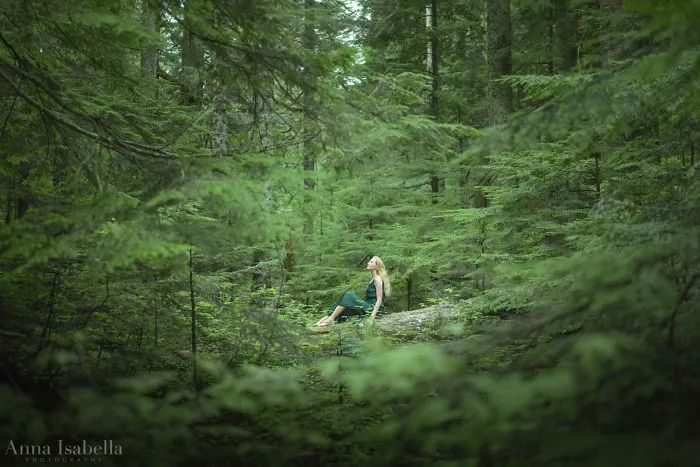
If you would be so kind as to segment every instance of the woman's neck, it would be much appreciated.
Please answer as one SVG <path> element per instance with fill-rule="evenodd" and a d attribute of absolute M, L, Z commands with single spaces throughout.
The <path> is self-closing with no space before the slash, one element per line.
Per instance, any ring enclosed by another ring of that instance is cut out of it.
<path fill-rule="evenodd" d="M 378 272 L 376 270 L 372 270 L 371 272 L 372 276 L 372 279 L 374 279 L 378 276 L 379 276 Z"/>

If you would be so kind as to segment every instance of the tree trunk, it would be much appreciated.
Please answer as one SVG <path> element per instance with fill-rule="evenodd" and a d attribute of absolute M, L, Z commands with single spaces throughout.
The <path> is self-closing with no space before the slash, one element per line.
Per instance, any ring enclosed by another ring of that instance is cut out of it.
<path fill-rule="evenodd" d="M 12 199 L 14 184 L 14 179 L 10 179 L 8 183 L 8 187 L 6 191 L 6 201 L 5 224 L 10 224 L 12 220 L 12 211 L 13 207 L 12 203 Z"/>
<path fill-rule="evenodd" d="M 599 8 L 601 11 L 601 17 L 606 19 L 602 32 L 604 38 L 601 42 L 602 68 L 611 68 L 615 61 L 619 59 L 618 43 L 611 37 L 615 23 L 616 16 L 621 12 L 622 6 L 622 0 L 599 0 Z"/>
<path fill-rule="evenodd" d="M 30 204 L 29 198 L 30 196 L 29 189 L 24 186 L 24 181 L 30 176 L 30 166 L 25 160 L 19 163 L 18 171 L 19 181 L 14 183 L 16 197 L 15 204 L 15 219 L 19 219 L 23 217 L 29 208 Z"/>
<path fill-rule="evenodd" d="M 503 76 L 512 74 L 512 37 L 510 11 L 510 0 L 487 0 L 487 45 L 488 67 L 488 124 L 493 125 L 503 123 L 508 115 L 512 110 L 512 90 L 510 85 L 497 81 Z M 474 207 L 488 207 L 489 202 L 483 191 L 477 190 L 474 194 L 473 203 Z M 480 170 L 477 185 L 488 185 L 492 177 L 489 173 Z M 480 165 L 486 165 L 486 160 L 482 157 Z"/>
<path fill-rule="evenodd" d="M 553 73 L 562 73 L 570 71 L 577 65 L 578 36 L 577 19 L 569 4 L 569 0 L 552 0 L 553 27 L 552 42 L 552 53 Z"/>
<path fill-rule="evenodd" d="M 439 70 L 438 37 L 437 31 L 438 11 L 437 0 L 432 0 L 432 2 L 426 6 L 426 28 L 428 32 L 429 38 L 427 46 L 427 54 L 426 65 L 427 71 L 431 76 L 431 89 L 428 100 L 428 114 L 432 116 L 436 122 L 439 117 L 439 102 L 438 95 L 440 88 Z M 437 202 L 437 193 L 444 190 L 444 177 L 440 177 L 434 173 L 431 176 L 431 182 L 432 204 Z"/>
<path fill-rule="evenodd" d="M 487 0 L 487 25 L 489 96 L 489 124 L 501 124 L 512 110 L 512 90 L 510 85 L 506 83 L 501 83 L 497 81 L 501 77 L 512 74 L 512 37 L 510 11 L 510 0 Z"/>
<path fill-rule="evenodd" d="M 260 290 L 267 286 L 267 288 L 271 286 L 270 278 L 267 270 L 265 266 L 261 266 L 265 259 L 265 254 L 263 250 L 259 248 L 255 248 L 252 259 L 251 291 L 251 297 L 250 304 L 259 307 L 264 307 L 266 301 L 265 297 L 260 295 Z"/>
<path fill-rule="evenodd" d="M 228 116 L 228 108 L 229 104 L 228 91 L 226 86 L 223 82 L 223 75 L 218 68 L 214 70 L 214 83 L 213 108 L 211 126 L 211 145 L 212 155 L 217 156 L 225 156 L 228 152 L 228 137 L 229 133 Z"/>
<path fill-rule="evenodd" d="M 431 76 L 431 90 L 428 102 L 428 114 L 437 119 L 439 111 L 438 92 L 440 88 L 439 75 L 439 61 L 438 48 L 437 23 L 438 19 L 437 0 L 433 0 L 430 4 L 426 6 L 426 27 L 429 37 L 427 48 L 427 56 L 426 65 L 427 71 Z"/>
<path fill-rule="evenodd" d="M 140 64 L 141 74 L 146 77 L 155 78 L 157 73 L 158 59 L 158 49 L 152 45 L 146 45 L 141 49 Z M 141 21 L 144 27 L 157 33 L 158 31 L 158 21 L 159 13 L 155 0 L 142 0 Z"/>
<path fill-rule="evenodd" d="M 191 352 L 192 370 L 193 386 L 196 391 L 199 391 L 199 386 L 197 362 L 197 346 L 196 323 L 196 307 L 194 291 L 193 272 L 193 255 L 192 248 L 190 245 L 189 254 L 189 284 L 191 308 Z"/>
<path fill-rule="evenodd" d="M 191 23 L 189 9 L 190 0 L 186 0 L 184 8 L 182 55 L 182 77 L 183 87 L 185 91 L 184 99 L 185 103 L 192 105 L 198 104 L 201 99 L 201 82 L 199 77 L 200 69 L 203 63 L 203 58 L 201 50 L 198 46 L 195 36 L 191 29 Z"/>
<path fill-rule="evenodd" d="M 158 330 L 159 308 L 157 303 L 154 303 L 155 314 L 154 315 L 154 333 L 153 350 L 157 350 L 158 344 Z"/>
<path fill-rule="evenodd" d="M 313 211 L 310 205 L 312 199 L 311 195 L 316 187 L 315 177 L 316 161 L 314 135 L 315 130 L 316 108 L 314 84 L 315 80 L 314 73 L 309 64 L 306 64 L 304 71 L 303 102 L 303 155 L 304 185 L 306 192 L 304 198 L 305 212 L 304 233 L 312 234 L 314 221 Z M 312 10 L 316 0 L 304 0 L 305 15 L 302 36 L 302 45 L 309 55 L 315 50 L 316 39 Z"/>
<path fill-rule="evenodd" d="M 285 254 L 283 262 L 283 266 L 285 271 L 289 272 L 293 272 L 294 266 L 294 251 L 293 244 L 291 227 L 287 225 L 287 237 L 285 241 L 285 247 L 284 245 Z"/>
<path fill-rule="evenodd" d="M 228 154 L 228 142 L 229 132 L 228 111 L 230 104 L 229 90 L 227 81 L 226 64 L 224 57 L 225 51 L 220 48 L 218 49 L 214 48 L 211 52 L 213 67 L 211 78 L 213 95 L 211 96 L 213 108 L 211 120 L 211 151 L 213 156 L 223 156 Z M 213 18 L 214 24 L 217 28 L 225 28 L 229 26 L 229 20 L 223 14 L 215 13 Z"/>

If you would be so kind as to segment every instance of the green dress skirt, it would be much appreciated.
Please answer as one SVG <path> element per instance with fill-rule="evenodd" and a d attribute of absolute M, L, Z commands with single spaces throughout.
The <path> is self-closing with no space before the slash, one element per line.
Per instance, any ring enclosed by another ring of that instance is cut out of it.
<path fill-rule="evenodd" d="M 327 315 L 330 316 L 338 305 L 345 307 L 344 311 L 336 318 L 339 320 L 344 320 L 351 316 L 368 314 L 372 312 L 377 300 L 376 287 L 373 279 L 365 290 L 365 299 L 360 298 L 354 291 L 346 291 L 341 296 L 328 310 Z M 384 313 L 384 301 L 383 299 L 377 314 Z"/>

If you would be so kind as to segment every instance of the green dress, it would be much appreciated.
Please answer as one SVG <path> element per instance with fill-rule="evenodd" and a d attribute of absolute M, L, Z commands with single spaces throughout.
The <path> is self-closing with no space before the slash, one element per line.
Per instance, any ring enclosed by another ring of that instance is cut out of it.
<path fill-rule="evenodd" d="M 338 305 L 345 307 L 342 313 L 338 316 L 338 320 L 343 320 L 355 315 L 363 315 L 367 313 L 371 313 L 377 301 L 376 288 L 374 278 L 366 288 L 364 299 L 360 298 L 354 291 L 346 291 L 341 296 L 329 309 L 327 315 L 330 316 Z M 377 313 L 380 314 L 384 312 L 384 298 Z M 383 292 L 383 298 L 387 297 Z"/>

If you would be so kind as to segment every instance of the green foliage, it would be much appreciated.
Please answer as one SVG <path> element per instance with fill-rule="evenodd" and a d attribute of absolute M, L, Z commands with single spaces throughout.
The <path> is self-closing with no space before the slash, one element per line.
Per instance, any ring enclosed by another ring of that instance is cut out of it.
<path fill-rule="evenodd" d="M 698 161 L 699 2 L 511 0 L 513 74 L 489 77 L 487 2 L 437 2 L 437 29 L 425 29 L 425 3 L 410 1 L 312 2 L 114 1 L 53 3 L 4 1 L 0 42 L 0 205 L 1 421 L 3 438 L 43 445 L 59 439 L 111 439 L 125 447 L 123 457 L 102 457 L 104 464 L 163 465 L 688 465 L 696 461 L 700 251 Z M 309 328 L 346 289 L 362 290 L 370 279 L 363 265 L 372 254 L 384 258 L 393 282 L 386 310 L 433 317 L 388 334 L 376 323 L 360 317 L 319 332 Z M 503 123 L 492 127 L 489 86 L 508 84 L 514 91 L 513 111 Z M 438 40 L 439 84 L 425 71 L 427 41 Z M 456 318 L 439 319 L 423 306 L 456 309 Z M 439 105 L 427 114 L 433 91 Z"/>

